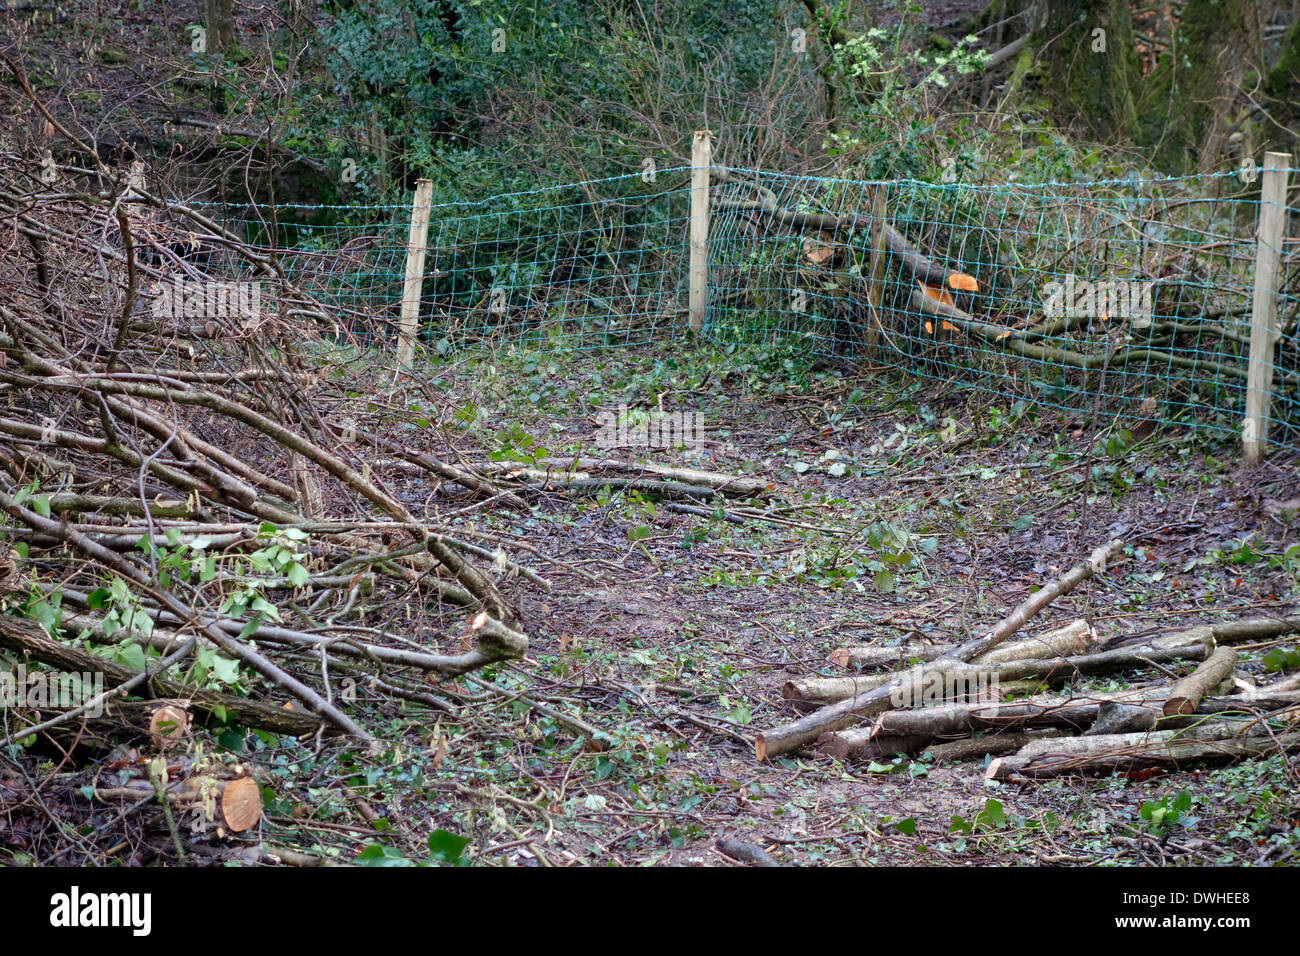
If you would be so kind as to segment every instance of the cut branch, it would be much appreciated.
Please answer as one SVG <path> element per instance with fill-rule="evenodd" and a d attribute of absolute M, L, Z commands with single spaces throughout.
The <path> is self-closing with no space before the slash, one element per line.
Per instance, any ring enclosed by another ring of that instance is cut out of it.
<path fill-rule="evenodd" d="M 1009 637 L 1056 598 L 1071 591 L 1081 583 L 1104 570 L 1108 562 L 1120 553 L 1123 542 L 1114 540 L 1096 549 L 1090 557 L 1038 591 L 988 632 L 958 646 L 951 654 L 932 663 L 919 665 L 888 683 L 817 711 L 791 723 L 759 735 L 756 739 L 755 748 L 757 759 L 764 760 L 814 742 L 821 734 L 841 728 L 892 708 L 892 699 L 920 699 L 927 681 L 942 680 L 945 672 L 962 665 L 979 655 L 987 652 Z"/>

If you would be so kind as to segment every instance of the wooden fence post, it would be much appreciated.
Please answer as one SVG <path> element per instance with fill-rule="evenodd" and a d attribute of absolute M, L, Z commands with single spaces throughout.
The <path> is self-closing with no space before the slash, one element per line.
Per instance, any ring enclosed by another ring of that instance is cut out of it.
<path fill-rule="evenodd" d="M 417 337 L 420 300 L 426 253 L 427 236 L 431 212 L 432 180 L 422 178 L 417 180 L 413 203 L 408 243 L 397 355 L 398 366 L 410 366 L 414 360 L 415 342 Z"/>
<path fill-rule="evenodd" d="M 1276 344 L 1279 337 L 1277 325 L 1277 299 L 1280 256 L 1286 225 L 1286 194 L 1288 173 L 1291 157 L 1290 153 L 1266 152 L 1262 179 L 1252 309 L 1245 420 L 1243 426 L 1243 449 L 1246 461 L 1252 463 L 1259 460 L 1266 444 L 1269 421 Z"/>
<path fill-rule="evenodd" d="M 887 253 L 885 242 L 886 207 L 885 203 L 886 185 L 881 182 L 870 187 L 871 205 L 871 217 L 869 243 L 869 280 L 867 288 L 868 301 L 871 313 L 867 323 L 866 341 L 869 359 L 875 360 L 883 324 L 883 293 L 887 264 Z"/>
<path fill-rule="evenodd" d="M 701 330 L 705 314 L 708 272 L 707 247 L 711 161 L 711 131 L 700 130 L 693 133 L 692 160 L 689 260 L 689 312 L 688 317 L 690 328 L 697 332 Z"/>

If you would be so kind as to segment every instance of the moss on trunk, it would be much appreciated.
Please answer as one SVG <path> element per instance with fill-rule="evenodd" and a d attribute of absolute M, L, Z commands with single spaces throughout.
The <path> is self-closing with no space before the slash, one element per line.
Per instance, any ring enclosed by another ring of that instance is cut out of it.
<path fill-rule="evenodd" d="M 1239 109 L 1235 101 L 1244 75 L 1253 67 L 1257 45 L 1255 0 L 1187 0 L 1172 38 L 1171 48 L 1162 55 L 1146 83 L 1140 106 L 1144 124 L 1138 142 L 1153 149 L 1157 165 L 1172 171 L 1214 168 L 1222 158 Z"/>
<path fill-rule="evenodd" d="M 1285 132 L 1270 122 L 1260 131 L 1268 146 L 1272 148 L 1289 150 L 1294 154 L 1300 144 L 1300 20 L 1296 20 L 1285 34 L 1278 57 L 1267 75 L 1265 90 L 1270 100 L 1268 105 L 1269 113 L 1279 126 L 1286 127 Z"/>
<path fill-rule="evenodd" d="M 1134 42 L 1130 5 L 1120 0 L 1046 0 L 1038 11 L 1033 43 L 1039 63 L 1033 78 L 1059 118 L 1081 126 L 1099 139 L 1112 141 L 1134 134 L 1138 128 L 1137 94 L 1142 79 Z"/>

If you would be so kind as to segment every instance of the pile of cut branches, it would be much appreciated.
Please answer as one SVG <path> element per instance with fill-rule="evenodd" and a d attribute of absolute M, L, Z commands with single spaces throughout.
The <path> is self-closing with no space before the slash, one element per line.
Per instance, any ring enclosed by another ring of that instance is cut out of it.
<path fill-rule="evenodd" d="M 831 663 L 859 671 L 851 676 L 805 678 L 786 682 L 782 696 L 811 713 L 757 737 L 756 748 L 760 760 L 811 745 L 831 757 L 864 761 L 924 752 L 945 761 L 991 757 L 987 778 L 1014 782 L 1065 775 L 1156 772 L 1200 764 L 1224 763 L 1269 752 L 1300 751 L 1300 673 L 1261 687 L 1235 673 L 1239 655 L 1232 643 L 1267 640 L 1300 631 L 1300 617 L 1294 614 L 1194 627 L 1152 637 L 1120 635 L 1102 643 L 1091 624 L 1083 619 L 1013 643 L 1007 640 L 1049 603 L 1099 572 L 1122 550 L 1118 540 L 1096 550 L 1091 557 L 1041 589 L 990 631 L 963 644 L 845 647 L 833 651 Z M 1165 675 L 1115 692 L 1051 691 L 1082 676 L 1154 670 Z M 1196 664 L 1188 674 L 1172 679 L 1168 668 Z"/>
<path fill-rule="evenodd" d="M 29 149 L 0 152 L 0 361 L 0 510 L 4 511 L 0 653 L 67 670 L 102 673 L 109 690 L 77 707 L 31 713 L 9 707 L 0 743 L 85 727 L 84 716 L 125 695 L 183 701 L 198 714 L 299 736 L 326 730 L 368 739 L 351 705 L 361 694 L 370 701 L 405 700 L 452 713 L 463 700 L 450 678 L 526 652 L 526 632 L 502 587 L 521 577 L 546 588 L 545 578 L 513 561 L 502 544 L 469 523 L 489 509 L 523 504 L 512 492 L 461 464 L 442 397 L 408 376 L 382 384 L 325 306 L 291 282 L 274 253 L 250 245 L 196 208 L 154 195 L 132 173 L 103 165 L 90 145 L 45 113 L 46 128 L 86 164 L 54 163 Z M 380 459 L 402 462 L 401 469 L 372 467 Z"/>

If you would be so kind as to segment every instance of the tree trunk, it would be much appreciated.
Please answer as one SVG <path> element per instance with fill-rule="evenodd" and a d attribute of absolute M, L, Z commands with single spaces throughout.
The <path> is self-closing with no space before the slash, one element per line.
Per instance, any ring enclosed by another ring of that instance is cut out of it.
<path fill-rule="evenodd" d="M 1078 122 L 1097 138 L 1111 140 L 1138 132 L 1137 94 L 1142 78 L 1135 46 L 1130 4 L 1117 0 L 1041 0 L 1031 42 L 1038 58 L 1037 83 L 1063 119 Z"/>
<path fill-rule="evenodd" d="M 1268 72 L 1265 90 L 1271 101 L 1268 106 L 1268 112 L 1276 124 L 1265 122 L 1260 132 L 1266 146 L 1273 149 L 1284 150 L 1295 153 L 1300 142 L 1300 18 L 1290 26 L 1282 43 L 1279 56 Z"/>
<path fill-rule="evenodd" d="M 1187 0 L 1172 35 L 1171 48 L 1161 56 L 1146 83 L 1146 90 L 1140 102 L 1143 127 L 1139 140 L 1144 145 L 1155 148 L 1157 164 L 1177 173 L 1195 168 L 1207 171 L 1219 165 L 1234 125 L 1235 101 L 1244 77 L 1257 58 L 1257 12 L 1255 0 Z"/>
<path fill-rule="evenodd" d="M 233 41 L 234 31 L 233 0 L 204 0 L 204 17 L 207 34 L 207 48 L 210 53 L 220 53 L 226 50 Z"/>

